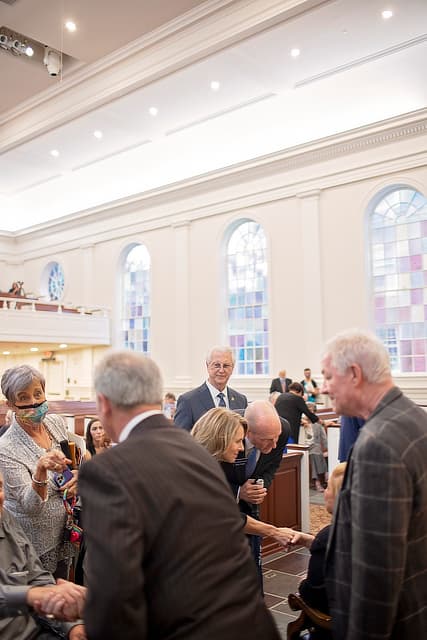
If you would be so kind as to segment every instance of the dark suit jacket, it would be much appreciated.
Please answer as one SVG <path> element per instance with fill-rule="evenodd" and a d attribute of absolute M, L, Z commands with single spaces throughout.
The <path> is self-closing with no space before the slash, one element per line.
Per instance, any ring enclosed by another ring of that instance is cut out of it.
<path fill-rule="evenodd" d="M 243 634 L 251 640 L 279 640 L 278 632 L 262 599 L 247 541 L 242 531 L 242 519 L 218 462 L 183 430 L 175 428 L 164 416 L 155 414 L 137 425 L 125 441 L 84 464 L 80 473 L 79 483 L 85 515 L 84 521 L 87 550 L 87 583 L 89 595 L 84 615 L 88 638 L 95 640 L 234 640 Z"/>
<path fill-rule="evenodd" d="M 275 474 L 281 462 L 283 456 L 283 452 L 290 434 L 290 427 L 287 421 L 281 419 L 282 431 L 279 437 L 277 445 L 269 454 L 261 454 L 258 460 L 254 471 L 252 475 L 253 479 L 264 479 L 264 487 L 268 489 L 272 482 Z M 240 510 L 247 515 L 251 515 L 258 518 L 259 506 L 240 500 L 239 505 Z M 245 475 L 240 477 L 240 485 L 246 481 Z M 244 452 L 240 452 L 238 458 L 244 457 Z M 244 474 L 244 468 L 239 472 Z"/>
<path fill-rule="evenodd" d="M 333 634 L 335 639 L 383 638 L 389 640 L 398 640 L 425 637 L 427 626 L 427 511 L 427 414 L 394 386 L 382 399 L 361 430 L 349 458 L 342 488 L 339 494 L 326 557 L 325 569 L 329 604 L 333 620 Z"/>
<path fill-rule="evenodd" d="M 277 391 L 280 393 L 283 393 L 283 390 L 281 381 L 279 377 L 278 378 L 274 378 L 271 383 L 270 389 L 270 393 Z M 289 390 L 289 386 L 292 382 L 292 379 L 288 378 L 285 378 L 286 392 Z"/>
<path fill-rule="evenodd" d="M 180 395 L 178 399 L 174 420 L 174 424 L 187 430 L 190 431 L 197 420 L 209 410 L 215 407 L 211 394 L 205 382 L 197 388 Z M 247 397 L 228 387 L 228 396 L 229 408 L 232 410 L 240 410 L 239 413 L 243 413 L 247 406 Z"/>
<path fill-rule="evenodd" d="M 287 420 L 290 425 L 292 438 L 297 445 L 298 443 L 300 426 L 302 414 L 305 414 L 311 421 L 313 423 L 318 421 L 319 417 L 309 410 L 305 401 L 302 396 L 299 396 L 291 392 L 282 394 L 276 399 L 275 407 L 279 415 Z"/>

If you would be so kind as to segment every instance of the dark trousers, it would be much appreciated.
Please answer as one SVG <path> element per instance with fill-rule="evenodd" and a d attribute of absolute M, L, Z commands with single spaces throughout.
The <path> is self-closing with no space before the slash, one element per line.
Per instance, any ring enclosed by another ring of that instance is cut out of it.
<path fill-rule="evenodd" d="M 261 537 L 254 535 L 247 535 L 248 539 L 251 550 L 256 566 L 258 578 L 259 583 L 262 595 L 264 595 L 263 586 L 262 562 L 261 551 Z"/>

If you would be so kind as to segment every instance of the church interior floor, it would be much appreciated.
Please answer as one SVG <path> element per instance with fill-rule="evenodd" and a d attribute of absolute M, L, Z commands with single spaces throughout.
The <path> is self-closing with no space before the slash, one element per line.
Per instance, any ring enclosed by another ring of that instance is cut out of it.
<path fill-rule="evenodd" d="M 287 601 L 287 597 L 289 593 L 297 591 L 299 583 L 305 575 L 307 570 L 310 554 L 308 549 L 301 547 L 287 553 L 278 553 L 266 557 L 263 563 L 263 569 L 265 600 L 275 620 L 282 638 L 286 639 L 286 625 L 298 615 L 289 608 Z M 330 516 L 326 511 L 323 505 L 323 494 L 318 494 L 319 499 L 313 494 L 317 492 L 310 492 L 310 514 L 311 532 L 314 536 L 320 529 L 330 523 Z"/>

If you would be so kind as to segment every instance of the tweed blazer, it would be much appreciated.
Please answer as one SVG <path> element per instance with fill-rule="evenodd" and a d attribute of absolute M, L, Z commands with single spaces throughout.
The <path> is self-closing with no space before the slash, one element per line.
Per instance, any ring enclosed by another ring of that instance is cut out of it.
<path fill-rule="evenodd" d="M 177 403 L 176 412 L 174 418 L 174 424 L 189 431 L 190 431 L 199 418 L 208 411 L 216 406 L 213 401 L 212 396 L 206 383 L 179 396 Z M 248 404 L 246 396 L 227 386 L 228 398 L 228 402 L 230 410 L 237 410 L 242 415 Z"/>
<path fill-rule="evenodd" d="M 333 632 L 335 640 L 359 640 L 363 639 L 390 640 L 408 640 L 412 638 L 424 638 L 427 630 L 427 413 L 393 387 L 382 399 L 362 429 L 352 451 L 337 504 L 326 557 L 326 576 L 328 596 L 333 620 Z"/>

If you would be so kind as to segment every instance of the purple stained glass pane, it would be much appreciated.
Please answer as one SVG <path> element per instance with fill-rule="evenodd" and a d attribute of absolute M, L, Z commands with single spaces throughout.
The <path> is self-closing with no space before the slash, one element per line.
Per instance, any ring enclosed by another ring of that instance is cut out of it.
<path fill-rule="evenodd" d="M 416 355 L 424 355 L 425 353 L 425 341 L 422 339 L 417 339 L 419 340 L 414 340 L 413 347 L 413 353 Z"/>
<path fill-rule="evenodd" d="M 424 320 L 427 320 L 427 305 L 424 305 Z"/>
<path fill-rule="evenodd" d="M 399 308 L 399 322 L 409 322 L 411 318 L 411 308 L 409 307 L 401 307 L 403 308 Z"/>
<path fill-rule="evenodd" d="M 236 336 L 231 336 L 230 339 L 230 345 L 231 347 L 235 347 L 236 345 Z"/>
<path fill-rule="evenodd" d="M 409 240 L 409 248 L 410 254 L 421 254 L 422 252 L 422 242 L 421 238 L 417 238 Z"/>
<path fill-rule="evenodd" d="M 269 360 L 269 350 L 270 349 L 266 348 L 264 350 L 264 358 L 266 362 L 267 364 Z"/>
<path fill-rule="evenodd" d="M 422 256 L 420 255 L 411 255 L 410 258 L 411 271 L 417 271 L 422 269 Z"/>
<path fill-rule="evenodd" d="M 244 346 L 244 335 L 238 335 L 237 338 L 237 346 L 242 347 Z"/>
<path fill-rule="evenodd" d="M 415 289 L 411 290 L 411 304 L 422 304 L 423 302 L 423 289 Z"/>
<path fill-rule="evenodd" d="M 425 220 L 421 222 L 421 228 L 422 236 L 427 236 L 427 220 Z"/>
<path fill-rule="evenodd" d="M 413 366 L 414 371 L 419 372 L 425 372 L 426 370 L 426 361 L 425 357 L 421 357 L 419 356 L 414 358 L 414 368 Z"/>
<path fill-rule="evenodd" d="M 261 362 L 257 362 L 256 365 L 256 374 L 262 374 L 263 372 L 263 364 Z"/>
<path fill-rule="evenodd" d="M 412 372 L 412 359 L 409 357 L 405 358 L 401 358 L 401 367 L 403 372 Z"/>
<path fill-rule="evenodd" d="M 410 271 L 410 261 L 408 255 L 404 257 L 398 258 L 398 269 L 400 273 L 402 273 Z"/>
<path fill-rule="evenodd" d="M 263 328 L 266 333 L 268 330 L 268 319 L 264 319 L 263 326 L 264 324 Z"/>
<path fill-rule="evenodd" d="M 380 325 L 385 323 L 385 309 L 376 309 L 375 312 L 375 321 L 377 325 Z"/>
<path fill-rule="evenodd" d="M 400 341 L 400 351 L 402 356 L 408 356 L 412 355 L 412 342 L 409 340 L 403 340 L 405 341 Z"/>
<path fill-rule="evenodd" d="M 375 308 L 384 308 L 384 300 L 385 300 L 384 296 L 375 296 Z"/>

